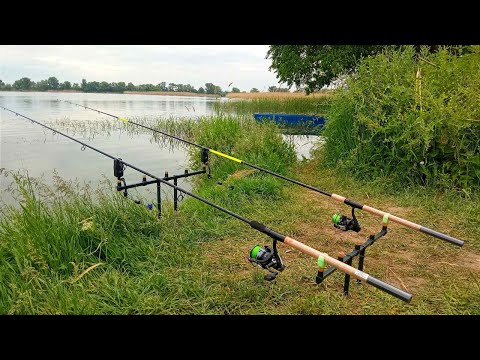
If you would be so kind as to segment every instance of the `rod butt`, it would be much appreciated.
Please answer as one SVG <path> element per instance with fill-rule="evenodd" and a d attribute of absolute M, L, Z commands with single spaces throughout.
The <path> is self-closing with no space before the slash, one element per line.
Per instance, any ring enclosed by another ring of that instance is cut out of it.
<path fill-rule="evenodd" d="M 447 235 L 428 228 L 422 226 L 419 230 L 422 232 L 442 240 L 446 241 L 450 243 L 461 247 L 464 245 L 464 241 L 457 239 Z"/>
<path fill-rule="evenodd" d="M 366 282 L 371 285 L 397 298 L 408 303 L 412 300 L 412 295 L 406 292 L 386 283 L 371 276 L 368 276 Z"/>

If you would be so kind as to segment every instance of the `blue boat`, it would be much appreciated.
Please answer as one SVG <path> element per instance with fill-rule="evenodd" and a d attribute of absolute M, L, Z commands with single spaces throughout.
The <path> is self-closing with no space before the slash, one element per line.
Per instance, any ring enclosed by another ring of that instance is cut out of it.
<path fill-rule="evenodd" d="M 287 114 L 258 113 L 252 114 L 256 120 L 261 121 L 268 120 L 272 120 L 276 123 L 291 125 L 298 125 L 319 126 L 323 126 L 325 122 L 325 118 L 314 115 Z"/>

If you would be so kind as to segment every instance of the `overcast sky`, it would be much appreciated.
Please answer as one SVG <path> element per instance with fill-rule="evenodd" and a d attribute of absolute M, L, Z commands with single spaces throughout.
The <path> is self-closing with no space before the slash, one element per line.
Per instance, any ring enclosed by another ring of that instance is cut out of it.
<path fill-rule="evenodd" d="M 228 90 L 228 85 L 233 82 L 232 86 L 248 91 L 253 87 L 267 91 L 269 85 L 279 85 L 274 73 L 267 70 L 272 61 L 264 59 L 269 45 L 110 45 L 34 45 L 10 46 L 0 45 L 0 79 L 7 83 L 12 83 L 22 77 L 28 77 L 34 81 L 42 80 L 54 75 L 62 82 L 66 80 L 80 84 L 83 77 L 88 81 L 131 82 L 137 85 L 143 83 L 159 84 L 160 82 L 190 84 L 197 88 L 209 82 L 219 85 L 224 90 Z"/>

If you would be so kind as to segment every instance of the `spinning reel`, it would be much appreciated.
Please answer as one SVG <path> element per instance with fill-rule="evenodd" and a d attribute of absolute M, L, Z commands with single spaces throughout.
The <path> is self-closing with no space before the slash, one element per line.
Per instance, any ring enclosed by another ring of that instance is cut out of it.
<path fill-rule="evenodd" d="M 347 217 L 346 215 L 334 214 L 332 217 L 332 221 L 334 225 L 334 227 L 339 229 L 343 231 L 347 231 L 351 230 L 352 231 L 359 232 L 361 229 L 360 225 L 355 215 L 355 208 L 352 208 L 352 218 Z"/>
<path fill-rule="evenodd" d="M 260 267 L 269 271 L 269 273 L 264 276 L 264 280 L 270 281 L 274 280 L 279 273 L 279 271 L 283 271 L 285 269 L 285 265 L 278 253 L 276 245 L 277 240 L 273 240 L 273 251 L 269 246 L 265 246 L 261 247 L 259 245 L 255 245 L 250 252 L 248 260 L 252 263 Z"/>

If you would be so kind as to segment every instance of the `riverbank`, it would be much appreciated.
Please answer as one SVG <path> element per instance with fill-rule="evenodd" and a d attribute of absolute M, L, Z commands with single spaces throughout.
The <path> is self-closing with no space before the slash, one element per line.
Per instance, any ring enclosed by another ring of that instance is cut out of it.
<path fill-rule="evenodd" d="M 234 118 L 216 118 L 202 123 L 191 131 L 192 140 L 224 151 L 252 163 L 273 169 L 307 183 L 406 218 L 465 240 L 465 246 L 460 248 L 393 223 L 389 224 L 389 233 L 366 251 L 365 272 L 413 294 L 413 302 L 406 304 L 368 285 L 351 284 L 349 298 L 342 296 L 343 277 L 339 271 L 319 286 L 315 285 L 316 261 L 280 243 L 279 250 L 288 267 L 272 282 L 263 281 L 264 271 L 252 266 L 246 259 L 253 245 L 271 245 L 271 240 L 245 224 L 189 197 L 182 201 L 178 212 L 173 212 L 170 198 L 164 204 L 162 218 L 158 221 L 156 214 L 113 191 L 114 183 L 100 191 L 90 189 L 78 190 L 75 184 L 60 179 L 49 200 L 31 196 L 29 181 L 22 180 L 22 209 L 3 209 L 0 224 L 0 313 L 26 314 L 480 314 L 480 225 L 480 199 L 453 192 L 443 193 L 425 189 L 390 189 L 384 182 L 370 183 L 353 180 L 351 175 L 323 167 L 321 157 L 295 164 L 290 150 L 279 142 L 280 136 L 271 124 L 258 124 L 247 120 L 241 127 Z M 239 173 L 244 167 L 234 162 L 212 155 L 210 161 L 213 179 L 204 178 L 195 184 L 194 192 L 249 219 L 253 219 L 335 257 L 339 251 L 350 252 L 356 242 L 381 229 L 381 219 L 360 211 L 356 212 L 363 229 L 359 234 L 334 229 L 330 219 L 335 212 L 349 215 L 349 208 L 317 193 L 260 173 Z M 198 165 L 198 150 L 192 148 L 191 159 Z"/>
<path fill-rule="evenodd" d="M 125 91 L 121 93 L 115 92 L 85 92 L 77 90 L 49 90 L 45 91 L 31 90 L 10 90 L 5 92 L 19 93 L 26 92 L 36 92 L 43 93 L 41 92 L 50 93 L 74 93 L 97 94 L 124 94 L 147 95 L 151 95 L 174 96 L 183 96 L 200 97 L 219 98 L 220 96 L 216 94 L 203 94 L 184 92 L 168 92 L 150 91 L 146 92 L 136 91 Z"/>

